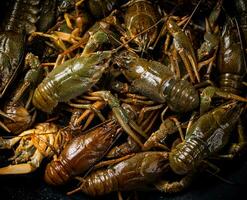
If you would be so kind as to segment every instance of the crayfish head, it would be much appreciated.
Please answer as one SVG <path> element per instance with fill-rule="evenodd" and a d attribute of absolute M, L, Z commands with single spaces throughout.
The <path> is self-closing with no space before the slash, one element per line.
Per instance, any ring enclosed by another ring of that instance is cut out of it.
<path fill-rule="evenodd" d="M 133 57 L 138 57 L 138 55 L 133 52 L 125 50 L 126 51 L 122 51 L 116 54 L 113 59 L 113 64 L 117 64 L 120 68 L 125 69 L 127 69 L 129 65 L 133 60 Z"/>

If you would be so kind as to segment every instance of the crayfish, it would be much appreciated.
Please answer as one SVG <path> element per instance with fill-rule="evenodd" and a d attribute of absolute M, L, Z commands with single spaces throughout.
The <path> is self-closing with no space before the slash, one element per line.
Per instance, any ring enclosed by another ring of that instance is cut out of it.
<path fill-rule="evenodd" d="M 8 149 L 13 152 L 0 169 L 0 175 L 21 174 L 31 173 L 39 168 L 47 184 L 54 186 L 67 185 L 79 180 L 79 186 L 67 194 L 81 192 L 91 196 L 100 196 L 117 191 L 120 200 L 122 191 L 146 191 L 154 190 L 166 193 L 176 193 L 188 188 L 203 173 L 215 169 L 219 170 L 219 164 L 241 158 L 247 148 L 246 126 L 243 122 L 246 118 L 247 99 L 246 88 L 246 61 L 247 3 L 243 0 L 231 2 L 223 1 L 151 0 L 83 0 L 33 1 L 13 0 L 3 15 L 0 37 L 0 95 L 2 104 L 0 125 L 3 129 L 0 138 L 0 149 Z M 211 173 L 220 178 L 219 174 Z M 227 170 L 224 165 L 221 170 Z"/>

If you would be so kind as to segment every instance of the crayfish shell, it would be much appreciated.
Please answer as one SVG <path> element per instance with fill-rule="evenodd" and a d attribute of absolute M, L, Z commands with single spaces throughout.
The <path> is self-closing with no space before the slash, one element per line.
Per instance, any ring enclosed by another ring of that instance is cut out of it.
<path fill-rule="evenodd" d="M 64 168 L 64 163 L 61 163 L 61 160 L 57 160 L 50 162 L 47 166 L 45 172 L 45 176 L 44 178 L 46 182 L 47 183 L 51 185 L 61 185 L 68 181 L 71 177 L 70 174 L 66 168 L 65 166 Z"/>
<path fill-rule="evenodd" d="M 176 112 L 187 112 L 196 109 L 199 105 L 199 95 L 195 88 L 194 88 L 192 84 L 185 80 L 178 80 L 170 79 L 164 86 L 164 94 L 166 94 L 166 100 L 168 105 L 170 109 Z"/>
<path fill-rule="evenodd" d="M 119 134 L 119 124 L 114 120 L 112 120 L 95 127 L 91 129 L 85 134 L 79 136 L 73 139 L 65 148 L 61 153 L 57 160 L 53 160 L 52 162 L 47 165 L 45 172 L 45 176 L 44 178 L 47 183 L 51 185 L 60 185 L 66 183 L 70 179 L 75 176 L 83 173 L 87 171 L 91 167 L 105 154 L 109 147 L 113 142 Z"/>

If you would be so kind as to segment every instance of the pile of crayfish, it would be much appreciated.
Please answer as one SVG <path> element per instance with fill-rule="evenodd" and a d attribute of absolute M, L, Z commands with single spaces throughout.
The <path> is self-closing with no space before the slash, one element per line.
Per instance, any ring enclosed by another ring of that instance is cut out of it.
<path fill-rule="evenodd" d="M 59 0 L 55 1 L 49 0 L 12 0 L 1 5 L 5 9 L 1 11 L 0 52 L 0 96 L 1 100 L 0 121 L 1 132 L 0 145 L 1 153 L 8 151 L 13 152 L 0 166 L 0 175 L 31 174 L 43 164 L 44 181 L 54 187 L 79 182 L 71 192 L 67 191 L 70 196 L 79 191 L 91 196 L 99 196 L 114 192 L 148 190 L 155 190 L 166 193 L 180 192 L 194 183 L 201 172 L 219 168 L 214 162 L 239 159 L 247 152 L 246 118 L 247 102 L 247 61 L 247 2 L 243 0 L 228 1 L 178 0 L 174 1 L 164 0 Z"/>

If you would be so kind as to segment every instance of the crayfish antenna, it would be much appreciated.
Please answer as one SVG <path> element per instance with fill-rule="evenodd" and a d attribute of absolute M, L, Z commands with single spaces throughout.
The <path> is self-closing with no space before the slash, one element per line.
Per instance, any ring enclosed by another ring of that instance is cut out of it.
<path fill-rule="evenodd" d="M 206 170 L 206 172 L 207 172 L 211 175 L 217 178 L 225 183 L 232 185 L 233 185 L 237 184 L 232 181 L 226 179 L 220 176 L 215 173 L 211 172 L 210 170 Z"/>
<path fill-rule="evenodd" d="M 78 192 L 80 192 L 81 188 L 82 187 L 79 187 L 71 191 L 66 193 L 68 195 L 72 195 Z"/>
<path fill-rule="evenodd" d="M 184 30 L 191 20 L 191 19 L 197 10 L 202 1 L 203 0 L 199 0 L 199 1 L 193 11 L 189 17 L 187 21 L 183 27 L 182 30 Z"/>

